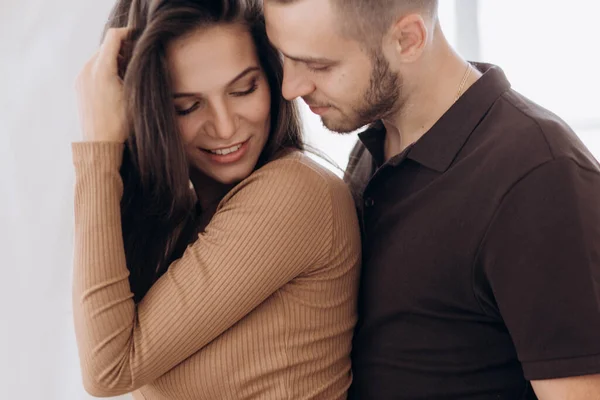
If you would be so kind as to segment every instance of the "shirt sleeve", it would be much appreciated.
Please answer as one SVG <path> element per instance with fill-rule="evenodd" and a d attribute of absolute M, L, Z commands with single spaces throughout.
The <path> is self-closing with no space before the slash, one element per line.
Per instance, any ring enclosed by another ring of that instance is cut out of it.
<path fill-rule="evenodd" d="M 512 338 L 526 378 L 530 380 L 548 379 L 600 373 L 600 173 L 595 166 L 583 167 L 568 159 L 556 159 L 538 167 L 514 185 L 502 202 L 483 241 L 480 255 L 487 278 L 501 316 Z"/>
<path fill-rule="evenodd" d="M 121 228 L 120 207 L 123 185 L 119 172 L 123 149 L 123 145 L 80 143 L 73 146 L 76 175 L 75 195 L 75 248 L 73 301 L 76 333 L 85 388 L 92 394 L 104 396 L 129 392 L 148 384 L 202 348 L 241 319 L 285 284 L 302 273 L 308 273 L 323 265 L 330 253 L 332 237 L 332 210 L 330 186 L 324 178 L 308 166 L 291 158 L 274 161 L 253 174 L 228 194 L 204 232 L 153 286 L 137 307 L 130 292 Z"/>

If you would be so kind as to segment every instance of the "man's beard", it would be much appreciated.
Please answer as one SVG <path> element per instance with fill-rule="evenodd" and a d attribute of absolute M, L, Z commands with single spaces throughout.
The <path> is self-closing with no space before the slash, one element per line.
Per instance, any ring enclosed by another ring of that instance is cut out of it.
<path fill-rule="evenodd" d="M 380 52 L 373 56 L 373 68 L 371 74 L 369 87 L 363 96 L 362 103 L 358 106 L 353 108 L 352 115 L 346 115 L 343 113 L 337 120 L 322 118 L 323 125 L 329 130 L 340 133 L 349 133 L 357 130 L 364 126 L 386 117 L 391 113 L 397 110 L 400 106 L 402 79 L 400 76 L 390 70 L 389 63 Z"/>

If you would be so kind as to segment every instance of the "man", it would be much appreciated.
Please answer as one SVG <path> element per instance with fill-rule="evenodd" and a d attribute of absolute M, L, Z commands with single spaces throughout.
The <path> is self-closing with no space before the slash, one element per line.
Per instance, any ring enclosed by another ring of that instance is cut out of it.
<path fill-rule="evenodd" d="M 350 397 L 364 399 L 600 399 L 600 173 L 600 166 L 563 120 L 513 91 L 502 71 L 494 65 L 467 63 L 451 48 L 439 26 L 436 0 L 264 0 L 268 34 L 285 58 L 283 92 L 286 99 L 302 98 L 330 130 L 345 133 L 369 124 L 352 154 L 347 175 L 361 196 L 359 210 L 363 225 L 364 258 L 359 314 L 353 352 L 354 381 Z M 560 91 L 560 77 L 555 84 Z"/>

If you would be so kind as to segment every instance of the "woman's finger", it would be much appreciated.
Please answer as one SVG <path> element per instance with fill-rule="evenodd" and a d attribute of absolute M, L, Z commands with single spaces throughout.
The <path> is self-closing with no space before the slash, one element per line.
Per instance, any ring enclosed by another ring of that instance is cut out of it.
<path fill-rule="evenodd" d="M 118 60 L 117 60 L 123 41 L 127 36 L 129 32 L 129 28 L 110 28 L 107 32 L 98 54 L 98 63 L 106 67 L 109 74 L 117 74 L 118 70 Z"/>

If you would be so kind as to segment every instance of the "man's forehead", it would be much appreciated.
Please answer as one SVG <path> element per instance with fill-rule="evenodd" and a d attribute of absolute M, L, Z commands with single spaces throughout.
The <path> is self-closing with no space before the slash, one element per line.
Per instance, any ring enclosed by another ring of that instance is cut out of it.
<path fill-rule="evenodd" d="M 297 34 L 316 30 L 320 32 L 332 27 L 334 21 L 334 17 L 328 0 L 301 0 L 290 3 L 281 3 L 275 0 L 266 0 L 264 7 L 265 18 L 267 25 L 277 28 L 293 31 Z"/>
<path fill-rule="evenodd" d="M 292 59 L 302 59 L 301 61 L 315 62 L 332 60 L 343 55 L 344 50 L 349 44 L 347 38 L 343 37 L 336 27 L 335 16 L 328 5 L 329 1 L 325 0 L 300 0 L 291 4 L 282 4 L 272 0 L 267 0 L 265 4 L 265 17 L 268 36 L 272 43 L 285 55 Z"/>

